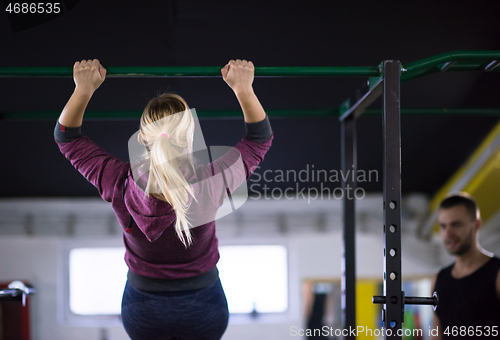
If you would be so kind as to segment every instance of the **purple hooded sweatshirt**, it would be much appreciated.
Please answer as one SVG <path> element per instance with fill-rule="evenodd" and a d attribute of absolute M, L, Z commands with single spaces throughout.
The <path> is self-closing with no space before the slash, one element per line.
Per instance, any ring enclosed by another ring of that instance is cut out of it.
<path fill-rule="evenodd" d="M 105 201 L 110 202 L 120 224 L 124 230 L 123 237 L 126 250 L 125 260 L 131 272 L 147 278 L 168 280 L 187 279 L 202 275 L 214 269 L 219 259 L 218 242 L 214 220 L 197 227 L 190 229 L 194 242 L 186 249 L 178 237 L 175 230 L 176 215 L 171 205 L 152 196 L 147 197 L 132 178 L 130 163 L 122 161 L 108 153 L 80 132 L 80 128 L 68 128 L 56 123 L 55 140 L 61 152 L 82 175 L 98 189 L 99 194 Z M 268 117 L 263 121 L 256 123 L 246 123 L 247 135 L 234 147 L 240 152 L 247 180 L 259 164 L 270 147 L 274 136 L 271 132 Z M 129 233 L 125 232 L 131 216 L 135 222 Z M 125 178 L 127 182 L 123 200 L 121 195 Z M 207 173 L 213 170 L 212 165 L 215 161 L 205 168 Z M 262 134 L 264 124 L 267 124 L 267 136 Z M 73 136 L 66 138 L 68 131 L 73 131 Z M 254 134 L 252 139 L 252 129 L 261 133 Z"/>

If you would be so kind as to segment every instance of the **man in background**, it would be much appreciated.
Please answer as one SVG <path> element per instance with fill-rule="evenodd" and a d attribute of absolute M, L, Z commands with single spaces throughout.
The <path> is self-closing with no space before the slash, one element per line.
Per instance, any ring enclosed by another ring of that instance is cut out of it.
<path fill-rule="evenodd" d="M 441 237 L 448 252 L 455 257 L 455 262 L 447 267 L 443 268 L 433 279 L 431 287 L 438 293 L 439 305 L 434 314 L 433 327 L 434 333 L 437 328 L 439 334 L 431 339 L 461 338 L 461 337 L 470 339 L 485 338 L 491 339 L 500 336 L 500 259 L 480 246 L 477 237 L 477 232 L 482 223 L 479 210 L 475 201 L 470 195 L 463 193 L 448 195 L 440 204 L 438 219 Z"/>

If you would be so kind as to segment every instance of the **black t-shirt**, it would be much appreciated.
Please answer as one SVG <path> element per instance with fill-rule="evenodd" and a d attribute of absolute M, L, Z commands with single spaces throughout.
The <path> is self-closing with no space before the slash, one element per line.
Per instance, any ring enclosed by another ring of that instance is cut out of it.
<path fill-rule="evenodd" d="M 489 260 L 481 267 L 471 274 L 462 278 L 458 279 L 452 277 L 451 272 L 454 264 L 442 269 L 438 274 L 434 289 L 438 295 L 439 303 L 436 313 L 439 318 L 441 325 L 440 333 L 442 333 L 444 338 L 459 338 L 465 335 L 464 338 L 473 339 L 484 338 L 491 339 L 500 337 L 500 302 L 496 293 L 496 279 L 500 266 L 500 259 L 495 256 Z M 450 334 L 444 334 L 446 330 Z"/>

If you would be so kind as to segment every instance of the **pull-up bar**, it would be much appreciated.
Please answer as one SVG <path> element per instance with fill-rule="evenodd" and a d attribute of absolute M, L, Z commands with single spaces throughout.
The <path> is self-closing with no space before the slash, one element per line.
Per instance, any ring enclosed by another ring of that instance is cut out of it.
<path fill-rule="evenodd" d="M 413 109 L 401 109 L 401 114 L 407 116 L 444 116 L 448 115 L 459 116 L 473 116 L 478 117 L 493 116 L 500 117 L 500 108 L 478 109 L 471 108 L 467 109 L 432 108 L 422 109 Z M 288 118 L 301 117 L 338 117 L 342 111 L 339 109 L 307 109 L 293 110 L 265 110 L 270 117 L 284 117 Z M 43 111 L 35 112 L 27 111 L 5 112 L 0 112 L 0 120 L 56 120 L 60 115 L 60 111 L 53 111 L 47 112 Z M 121 119 L 125 120 L 130 119 L 138 119 L 141 115 L 143 111 L 86 111 L 85 116 L 86 121 L 92 120 L 111 119 Z M 241 111 L 235 110 L 197 110 L 197 116 L 200 118 L 241 118 Z M 363 113 L 363 115 L 378 116 L 382 115 L 382 109 L 368 108 Z"/>
<path fill-rule="evenodd" d="M 498 65 L 500 64 L 500 51 L 456 51 L 441 54 L 404 65 L 402 70 L 401 81 L 406 81 L 434 73 L 449 71 L 499 71 Z"/>
<path fill-rule="evenodd" d="M 500 51 L 455 51 L 441 54 L 402 66 L 399 73 L 400 82 L 404 82 L 435 73 L 450 71 L 500 71 Z M 382 93 L 383 77 L 379 76 L 377 77 L 370 77 L 368 84 L 359 89 L 354 100 L 349 98 L 341 104 L 340 109 L 341 114 L 340 119 L 342 121 L 346 119 L 359 117 Z"/>
<path fill-rule="evenodd" d="M 107 71 L 106 78 L 134 78 L 157 77 L 167 78 L 184 77 L 193 77 L 200 78 L 221 77 L 221 67 L 212 67 L 182 66 L 180 67 L 106 67 Z M 323 67 L 255 67 L 255 77 L 320 77 L 351 76 L 377 76 L 379 73 L 379 67 L 334 67 L 327 66 Z M 73 68 L 69 67 L 4 67 L 0 69 L 0 77 L 24 78 L 29 77 L 73 77 Z"/>
<path fill-rule="evenodd" d="M 433 73 L 448 71 L 460 71 L 483 70 L 489 71 L 500 70 L 500 51 L 456 51 L 438 55 L 408 64 L 402 67 L 401 73 L 402 81 L 410 80 Z M 255 67 L 255 77 L 353 77 L 380 77 L 382 73 L 382 66 L 335 67 L 331 66 L 319 66 L 315 67 Z M 221 77 L 220 67 L 181 66 L 177 67 L 170 66 L 162 67 L 117 67 L 109 66 L 107 70 L 107 78 L 129 78 L 162 77 L 168 78 L 183 77 L 195 77 L 199 78 L 212 77 Z M 9 78 L 56 77 L 72 77 L 73 71 L 72 67 L 0 67 L 0 77 Z"/>

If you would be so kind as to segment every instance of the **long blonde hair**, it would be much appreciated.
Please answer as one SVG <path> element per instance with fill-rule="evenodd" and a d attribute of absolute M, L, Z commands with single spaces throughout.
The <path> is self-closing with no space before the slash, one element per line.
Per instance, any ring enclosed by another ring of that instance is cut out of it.
<path fill-rule="evenodd" d="M 176 214 L 175 230 L 179 238 L 186 248 L 191 245 L 193 241 L 190 230 L 190 224 L 186 215 L 190 200 L 189 199 L 188 192 L 195 201 L 193 190 L 185 178 L 185 174 L 194 169 L 192 154 L 193 150 L 194 120 L 184 99 L 176 94 L 166 93 L 152 99 L 145 108 L 141 117 L 140 126 L 139 141 L 147 147 L 150 160 L 149 177 L 145 193 L 167 202 L 172 206 Z"/>

